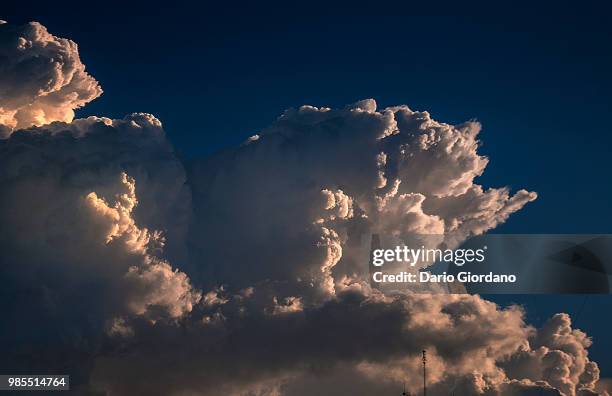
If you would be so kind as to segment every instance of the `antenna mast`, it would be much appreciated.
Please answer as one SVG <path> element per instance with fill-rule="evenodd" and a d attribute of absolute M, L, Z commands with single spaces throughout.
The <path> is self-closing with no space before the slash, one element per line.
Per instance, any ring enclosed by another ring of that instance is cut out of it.
<path fill-rule="evenodd" d="M 427 363 L 426 354 L 426 350 L 422 350 L 422 354 L 423 372 L 423 396 L 426 396 L 426 361 Z"/>

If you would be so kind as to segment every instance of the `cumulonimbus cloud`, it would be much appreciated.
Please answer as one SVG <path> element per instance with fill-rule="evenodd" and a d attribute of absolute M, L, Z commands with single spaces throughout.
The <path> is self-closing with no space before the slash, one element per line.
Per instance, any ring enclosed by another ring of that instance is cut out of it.
<path fill-rule="evenodd" d="M 23 43 L 24 51 L 56 51 L 67 61 L 30 75 L 52 77 L 0 79 L 2 119 L 7 136 L 0 143 L 0 277 L 6 297 L 0 303 L 5 316 L 0 328 L 9 346 L 0 359 L 3 372 L 70 368 L 76 393 L 126 395 L 216 395 L 239 394 L 283 395 L 380 394 L 397 390 L 404 381 L 411 390 L 420 386 L 420 350 L 428 349 L 430 394 L 524 395 L 593 394 L 598 389 L 599 369 L 588 357 L 589 337 L 572 327 L 569 315 L 555 315 L 540 330 L 527 325 L 521 307 L 502 308 L 478 296 L 400 293 L 390 296 L 369 287 L 367 263 L 363 262 L 363 243 L 376 234 L 395 236 L 438 234 L 438 242 L 451 245 L 495 227 L 537 196 L 523 189 L 511 195 L 507 188 L 484 188 L 473 181 L 483 172 L 489 160 L 478 154 L 480 124 L 473 121 L 454 126 L 435 121 L 429 114 L 402 106 L 380 109 L 371 98 L 337 110 L 307 106 L 288 110 L 268 127 L 240 146 L 211 157 L 182 163 L 167 140 L 160 121 L 148 114 L 133 114 L 117 121 L 102 117 L 72 120 L 71 110 L 100 94 L 98 86 L 84 71 L 73 42 L 49 35 L 41 24 L 22 27 L 0 26 L 1 51 L 10 51 L 1 67 L 12 71 L 18 60 L 10 43 Z"/>
<path fill-rule="evenodd" d="M 57 37 L 49 33 L 45 27 L 36 21 L 20 26 L 4 23 L 0 24 L 0 99 L 0 137 L 10 134 L 12 130 L 47 124 L 54 121 L 70 122 L 74 117 L 74 109 L 82 106 L 101 95 L 102 91 L 97 81 L 85 72 L 85 67 L 79 56 L 77 44 L 70 40 Z"/>

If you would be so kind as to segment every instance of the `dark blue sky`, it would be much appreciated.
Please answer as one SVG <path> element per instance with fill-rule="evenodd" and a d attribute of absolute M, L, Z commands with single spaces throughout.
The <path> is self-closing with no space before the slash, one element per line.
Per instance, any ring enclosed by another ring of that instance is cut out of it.
<path fill-rule="evenodd" d="M 97 6 L 44 4 L 28 7 L 7 4 L 0 18 L 16 24 L 38 19 L 54 34 L 77 41 L 83 61 L 106 93 L 79 112 L 79 116 L 102 115 L 116 118 L 135 111 L 150 112 L 162 120 L 169 137 L 185 157 L 203 156 L 239 143 L 267 125 L 286 108 L 306 104 L 337 107 L 371 96 L 382 106 L 405 104 L 416 110 L 427 110 L 438 120 L 455 124 L 475 117 L 483 123 L 482 151 L 492 159 L 480 182 L 486 186 L 507 185 L 537 191 L 540 196 L 496 231 L 518 233 L 612 233 L 610 162 L 611 153 L 612 31 L 608 9 L 566 9 L 497 10 L 488 16 L 435 16 L 407 5 L 403 9 L 381 3 L 377 10 L 300 4 L 266 8 L 231 6 L 221 9 L 208 5 L 187 5 L 175 0 L 168 6 L 101 3 Z M 594 358 L 601 362 L 603 374 L 612 377 L 612 341 L 609 337 L 610 320 L 600 318 L 612 308 L 612 298 L 594 297 L 539 297 L 500 299 L 527 304 L 530 320 L 538 323 L 552 312 L 563 310 L 578 315 L 576 324 L 595 337 Z"/>

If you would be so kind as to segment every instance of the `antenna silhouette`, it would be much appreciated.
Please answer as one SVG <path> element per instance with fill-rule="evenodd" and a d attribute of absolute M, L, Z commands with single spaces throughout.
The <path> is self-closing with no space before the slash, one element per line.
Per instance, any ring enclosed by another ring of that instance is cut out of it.
<path fill-rule="evenodd" d="M 422 354 L 423 372 L 423 396 L 426 396 L 426 361 L 427 363 L 426 354 L 426 349 L 422 350 Z"/>
<path fill-rule="evenodd" d="M 402 396 L 412 396 L 414 395 L 409 392 L 406 392 L 406 391 L 405 380 L 403 383 L 403 389 Z"/>

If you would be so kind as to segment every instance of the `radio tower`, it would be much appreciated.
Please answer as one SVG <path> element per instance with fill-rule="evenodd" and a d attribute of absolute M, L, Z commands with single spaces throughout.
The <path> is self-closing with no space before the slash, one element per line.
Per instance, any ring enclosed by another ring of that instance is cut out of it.
<path fill-rule="evenodd" d="M 422 350 L 422 354 L 423 372 L 423 396 L 426 396 L 426 361 L 427 363 L 426 354 L 426 350 Z"/>

